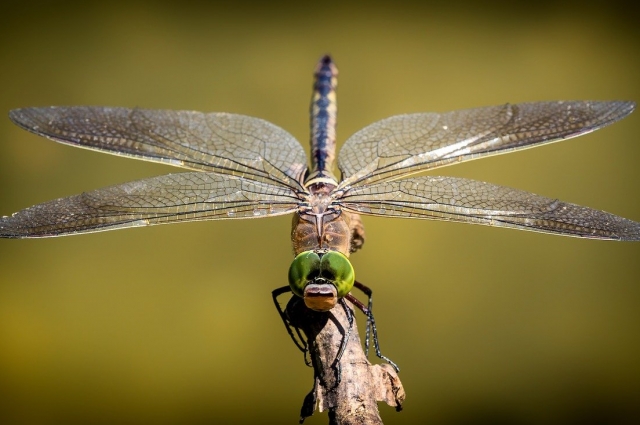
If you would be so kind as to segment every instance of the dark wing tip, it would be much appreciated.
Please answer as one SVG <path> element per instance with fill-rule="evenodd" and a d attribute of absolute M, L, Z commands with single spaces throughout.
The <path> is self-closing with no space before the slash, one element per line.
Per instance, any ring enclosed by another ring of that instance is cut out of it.
<path fill-rule="evenodd" d="M 629 110 L 628 111 L 628 113 L 630 113 L 634 111 L 636 107 L 636 102 L 634 101 L 621 101 L 621 104 L 624 105 L 625 109 Z"/>
<path fill-rule="evenodd" d="M 15 221 L 12 216 L 5 216 L 0 218 L 0 238 L 16 239 L 20 238 L 24 238 L 29 236 L 27 232 L 22 231 L 19 227 L 15 226 Z"/>
<path fill-rule="evenodd" d="M 640 223 L 627 219 L 621 218 L 621 224 L 620 222 L 621 231 L 619 240 L 624 241 L 640 241 Z"/>
<path fill-rule="evenodd" d="M 46 115 L 46 110 L 55 108 L 53 107 L 29 107 L 25 108 L 14 109 L 9 111 L 9 118 L 14 124 L 26 130 L 40 134 L 39 127 L 43 121 L 42 117 Z"/>
<path fill-rule="evenodd" d="M 615 106 L 616 112 L 616 119 L 620 119 L 629 115 L 634 111 L 636 107 L 636 103 L 633 101 L 614 101 L 612 102 L 602 102 L 603 105 L 610 105 Z"/>
<path fill-rule="evenodd" d="M 640 222 L 636 222 L 632 220 L 603 211 L 590 209 L 586 207 L 576 206 L 572 204 L 567 204 L 591 216 L 585 223 L 585 229 L 591 228 L 592 233 L 586 232 L 576 235 L 581 237 L 620 241 L 640 241 Z"/>
<path fill-rule="evenodd" d="M 32 108 L 20 108 L 18 109 L 14 109 L 9 111 L 9 119 L 15 124 L 19 126 L 23 127 L 23 123 L 25 116 L 25 111 Z"/>
<path fill-rule="evenodd" d="M 14 239 L 33 238 L 39 238 L 56 236 L 56 234 L 43 231 L 37 231 L 31 224 L 30 220 L 29 222 L 31 209 L 27 209 L 22 211 L 12 214 L 14 215 L 0 217 L 0 238 Z"/>

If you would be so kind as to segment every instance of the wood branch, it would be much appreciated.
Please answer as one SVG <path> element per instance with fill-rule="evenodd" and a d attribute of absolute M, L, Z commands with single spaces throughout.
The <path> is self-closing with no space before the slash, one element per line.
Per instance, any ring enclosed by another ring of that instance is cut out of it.
<path fill-rule="evenodd" d="M 316 406 L 320 412 L 328 409 L 331 425 L 382 424 L 377 405 L 377 401 L 383 401 L 400 411 L 405 398 L 405 393 L 397 373 L 389 364 L 373 365 L 368 361 L 364 353 L 354 318 L 351 332 L 348 331 L 349 323 L 346 308 L 351 309 L 351 304 L 346 302 L 344 307 L 340 303 L 329 312 L 323 313 L 308 309 L 301 298 L 293 297 L 287 306 L 286 311 L 290 323 L 303 331 L 308 339 L 310 356 L 314 370 L 314 387 L 304 400 L 301 414 L 300 423 L 313 414 Z M 345 349 L 340 361 L 335 363 L 342 341 L 348 335 Z M 353 310 L 349 313 L 353 316 Z"/>

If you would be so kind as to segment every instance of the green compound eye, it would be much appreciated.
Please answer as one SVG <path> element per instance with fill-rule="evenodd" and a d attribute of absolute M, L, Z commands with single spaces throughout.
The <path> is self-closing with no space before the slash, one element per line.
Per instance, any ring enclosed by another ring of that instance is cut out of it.
<path fill-rule="evenodd" d="M 337 290 L 337 294 L 338 298 L 342 298 L 348 294 L 353 286 L 355 279 L 355 272 L 348 258 L 342 253 L 335 251 L 328 251 L 320 259 L 320 276 L 333 283 Z"/>
<path fill-rule="evenodd" d="M 335 286 L 338 298 L 342 298 L 348 294 L 352 288 L 355 280 L 355 274 L 352 265 L 344 254 L 336 251 L 330 251 L 319 254 L 314 251 L 305 251 L 296 256 L 290 267 L 288 277 L 290 286 L 293 293 L 301 297 L 305 298 L 305 289 L 309 283 L 322 284 L 322 282 Z M 318 281 L 315 279 L 322 278 Z"/>
<path fill-rule="evenodd" d="M 319 276 L 320 272 L 320 267 L 321 261 L 319 255 L 313 251 L 306 251 L 297 255 L 291 264 L 288 275 L 289 284 L 293 293 L 301 297 L 304 297 L 304 289 L 309 281 Z"/>

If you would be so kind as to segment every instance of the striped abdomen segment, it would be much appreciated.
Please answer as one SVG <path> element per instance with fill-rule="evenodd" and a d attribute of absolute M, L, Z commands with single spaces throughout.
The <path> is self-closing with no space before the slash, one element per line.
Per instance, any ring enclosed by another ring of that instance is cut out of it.
<path fill-rule="evenodd" d="M 333 177 L 332 171 L 335 155 L 336 114 L 337 110 L 335 89 L 337 85 L 337 69 L 330 56 L 326 55 L 319 62 L 314 74 L 315 78 L 314 82 L 312 102 L 310 110 L 311 116 L 311 141 L 312 177 Z"/>

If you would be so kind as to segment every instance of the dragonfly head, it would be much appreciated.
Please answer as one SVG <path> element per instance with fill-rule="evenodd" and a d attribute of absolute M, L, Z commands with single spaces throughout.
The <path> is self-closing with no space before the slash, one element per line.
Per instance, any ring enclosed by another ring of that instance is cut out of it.
<path fill-rule="evenodd" d="M 355 274 L 352 266 L 347 257 L 338 251 L 320 250 L 313 250 L 300 253 L 295 258 L 290 267 L 288 276 L 291 289 L 293 293 L 303 298 L 306 306 L 314 311 L 327 311 L 333 308 L 339 299 L 347 295 L 353 286 L 355 279 Z"/>

